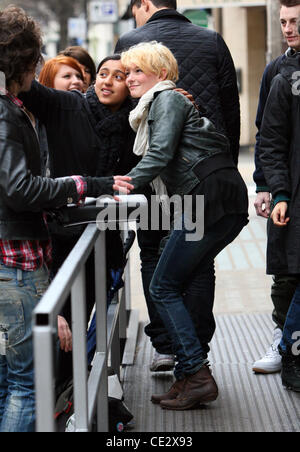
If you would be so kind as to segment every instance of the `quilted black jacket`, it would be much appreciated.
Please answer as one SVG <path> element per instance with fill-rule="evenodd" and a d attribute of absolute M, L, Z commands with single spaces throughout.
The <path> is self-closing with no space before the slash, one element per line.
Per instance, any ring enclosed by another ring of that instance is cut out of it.
<path fill-rule="evenodd" d="M 225 134 L 229 139 L 232 156 L 237 165 L 238 159 L 240 132 L 240 108 L 235 68 L 229 51 L 222 37 L 216 32 L 194 25 L 184 16 L 172 9 L 163 9 L 155 13 L 144 26 L 126 33 L 117 42 L 115 52 L 119 53 L 133 45 L 142 42 L 155 40 L 164 44 L 174 53 L 179 65 L 179 79 L 178 86 L 190 92 L 201 109 L 205 111 L 205 116 L 213 122 L 218 132 Z"/>

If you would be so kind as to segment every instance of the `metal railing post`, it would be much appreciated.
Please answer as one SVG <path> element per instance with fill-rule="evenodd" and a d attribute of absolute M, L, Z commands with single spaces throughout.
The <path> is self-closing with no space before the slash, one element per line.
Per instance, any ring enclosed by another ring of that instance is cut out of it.
<path fill-rule="evenodd" d="M 54 332 L 48 317 L 48 321 L 46 317 L 35 319 L 36 325 L 33 332 L 34 342 L 35 383 L 36 399 L 36 432 L 55 432 L 54 412 L 55 408 L 54 391 Z M 37 363 L 43 363 L 43 365 L 37 365 Z M 43 325 L 46 320 L 47 323 Z"/>
<path fill-rule="evenodd" d="M 73 285 L 71 293 L 72 313 L 73 348 L 77 351 L 73 355 L 73 378 L 74 396 L 75 418 L 75 428 L 77 432 L 88 432 L 88 401 L 87 378 L 87 351 L 86 328 L 86 308 L 85 273 L 85 266 L 83 266 Z"/>
<path fill-rule="evenodd" d="M 104 368 L 102 374 L 102 380 L 99 388 L 97 400 L 97 432 L 108 432 L 109 428 L 108 414 L 108 388 L 107 365 L 107 305 L 106 260 L 106 232 L 102 230 L 95 244 L 95 282 L 96 304 L 96 354 L 102 355 L 104 360 Z"/>
<path fill-rule="evenodd" d="M 115 372 L 119 374 L 120 368 L 120 339 L 125 341 L 127 330 L 127 316 L 131 301 L 126 299 L 130 293 L 128 270 L 125 270 L 125 287 L 119 296 L 119 303 L 112 304 L 108 311 L 107 302 L 106 252 L 106 232 L 97 230 L 97 224 L 89 224 L 58 272 L 47 291 L 33 313 L 33 327 L 35 370 L 36 404 L 37 425 L 36 432 L 53 432 L 57 429 L 54 417 L 55 404 L 54 355 L 56 348 L 55 339 L 57 316 L 61 311 L 70 293 L 72 308 L 73 358 L 74 405 L 75 411 L 75 431 L 87 432 L 91 431 L 94 417 L 97 412 L 97 432 L 109 432 L 108 381 L 108 373 L 107 368 L 109 351 L 115 368 Z M 90 374 L 88 379 L 86 315 L 85 264 L 93 249 L 95 250 L 95 290 L 96 312 L 96 349 Z M 130 203 L 133 209 L 136 204 L 145 203 L 144 199 L 140 200 L 135 199 Z"/>

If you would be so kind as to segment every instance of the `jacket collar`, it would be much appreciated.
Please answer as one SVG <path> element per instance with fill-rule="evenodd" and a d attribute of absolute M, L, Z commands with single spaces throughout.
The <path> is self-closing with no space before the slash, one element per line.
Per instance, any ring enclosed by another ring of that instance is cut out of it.
<path fill-rule="evenodd" d="M 148 23 L 161 19 L 170 18 L 177 20 L 181 20 L 183 21 L 190 22 L 190 20 L 183 15 L 177 12 L 176 10 L 172 9 L 163 9 L 154 13 L 151 17 L 147 22 Z"/>
<path fill-rule="evenodd" d="M 17 106 L 20 108 L 24 107 L 23 106 L 23 102 L 7 90 L 4 88 L 0 88 L 0 95 L 4 96 L 9 99 Z"/>
<path fill-rule="evenodd" d="M 285 58 L 282 62 L 280 66 L 280 72 L 290 83 L 294 83 L 296 79 L 294 78 L 294 74 L 298 73 L 300 69 L 300 52 L 298 52 L 293 51 L 287 53 Z"/>

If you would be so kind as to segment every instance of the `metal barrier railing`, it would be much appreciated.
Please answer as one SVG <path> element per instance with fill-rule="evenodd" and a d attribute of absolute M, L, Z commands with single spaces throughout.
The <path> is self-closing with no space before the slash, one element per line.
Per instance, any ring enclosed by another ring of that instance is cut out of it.
<path fill-rule="evenodd" d="M 62 266 L 42 299 L 33 313 L 33 329 L 35 372 L 36 402 L 36 432 L 55 432 L 56 428 L 54 417 L 55 404 L 54 365 L 57 315 L 60 313 L 67 298 L 71 293 L 73 348 L 73 376 L 74 398 L 75 432 L 86 432 L 91 431 L 93 419 L 97 414 L 97 432 L 108 432 L 108 385 L 107 364 L 110 351 L 111 365 L 118 374 L 120 370 L 120 339 L 126 339 L 127 310 L 129 305 L 126 299 L 128 280 L 124 272 L 125 286 L 118 292 L 119 303 L 111 304 L 107 311 L 105 243 L 105 232 L 100 232 L 95 224 L 89 224 L 85 231 Z M 91 372 L 88 377 L 86 329 L 85 264 L 93 249 L 95 250 L 96 328 L 96 350 Z"/>

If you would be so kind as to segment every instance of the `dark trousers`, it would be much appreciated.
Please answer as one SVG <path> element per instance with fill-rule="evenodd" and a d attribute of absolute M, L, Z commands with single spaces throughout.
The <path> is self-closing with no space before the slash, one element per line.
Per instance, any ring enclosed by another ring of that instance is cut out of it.
<path fill-rule="evenodd" d="M 272 318 L 276 325 L 276 326 L 283 330 L 289 308 L 296 289 L 300 281 L 300 275 L 274 275 L 273 278 L 273 283 L 271 289 L 271 297 L 274 307 Z"/>
<path fill-rule="evenodd" d="M 139 230 L 137 233 L 138 242 L 141 252 L 140 251 L 142 281 L 150 322 L 145 328 L 145 333 L 150 339 L 154 348 L 161 354 L 173 354 L 173 348 L 171 339 L 163 323 L 151 298 L 149 291 L 150 284 L 156 267 L 159 260 L 159 245 L 161 240 L 165 235 L 165 231 L 143 231 Z M 184 303 L 193 321 L 199 339 L 203 349 L 207 353 L 209 349 L 208 345 L 212 338 L 215 331 L 215 322 L 213 314 L 213 310 L 215 290 L 215 276 L 214 261 L 210 261 L 206 269 L 200 272 L 196 269 L 190 280 L 186 282 L 183 292 Z M 201 305 L 201 311 L 198 309 Z"/>
<path fill-rule="evenodd" d="M 152 278 L 160 257 L 159 251 L 161 240 L 166 237 L 169 231 L 159 230 L 151 230 L 149 222 L 149 231 L 137 230 L 137 236 L 138 244 L 140 248 L 141 272 L 144 294 L 147 306 L 150 322 L 145 328 L 145 333 L 150 339 L 154 348 L 161 354 L 173 354 L 173 348 L 171 339 L 164 325 L 150 296 L 149 289 Z M 213 314 L 213 310 L 215 290 L 215 276 L 214 261 L 211 260 L 203 271 L 197 268 L 193 273 L 183 288 L 183 295 L 184 303 L 193 320 L 198 337 L 204 351 L 208 353 L 209 349 L 208 345 L 212 338 L 215 331 L 215 322 Z M 146 187 L 143 193 L 147 198 L 149 207 L 151 204 L 151 195 L 153 194 L 150 187 Z M 201 313 L 198 309 L 201 304 Z M 151 213 L 149 209 L 149 220 Z"/>
<path fill-rule="evenodd" d="M 285 323 L 283 331 L 283 336 L 280 345 L 281 352 L 288 354 L 294 354 L 295 356 L 299 356 L 298 350 L 297 343 L 299 343 L 300 329 L 300 282 L 296 288 L 287 314 Z M 296 349 L 294 351 L 293 349 L 295 345 Z"/>
<path fill-rule="evenodd" d="M 195 322 L 186 308 L 182 294 L 183 288 L 187 282 L 194 283 L 192 278 L 197 279 L 195 272 L 202 271 L 216 257 L 219 252 L 235 239 L 247 222 L 246 215 L 226 215 L 205 231 L 203 237 L 194 241 L 187 240 L 188 231 L 185 227 L 185 218 L 183 213 L 181 228 L 173 230 L 160 258 L 150 285 L 150 293 L 157 309 L 172 339 L 175 354 L 178 361 L 175 368 L 175 378 L 181 380 L 187 375 L 196 373 L 206 361 L 206 354 L 201 343 L 198 338 Z M 206 305 L 201 306 L 200 293 L 196 290 L 198 301 L 198 311 L 200 316 L 210 315 Z"/>

